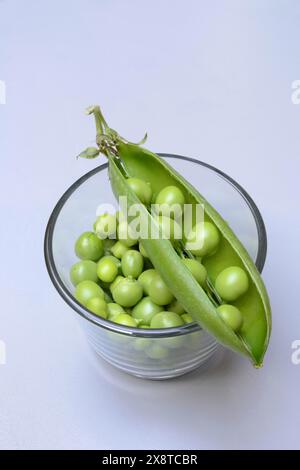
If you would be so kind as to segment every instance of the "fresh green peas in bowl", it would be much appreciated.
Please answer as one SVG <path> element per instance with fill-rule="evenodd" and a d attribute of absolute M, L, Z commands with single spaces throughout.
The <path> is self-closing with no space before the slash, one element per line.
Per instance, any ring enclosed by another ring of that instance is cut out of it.
<path fill-rule="evenodd" d="M 73 184 L 59 200 L 50 217 L 45 236 L 45 256 L 47 268 L 52 282 L 80 323 L 91 346 L 99 356 L 121 370 L 139 377 L 151 379 L 166 379 L 181 375 L 201 366 L 215 354 L 219 346 L 215 339 L 191 319 L 172 294 L 165 289 L 154 268 L 149 265 L 141 244 L 132 235 L 124 222 L 119 230 L 123 238 L 117 246 L 118 240 L 100 239 L 91 229 L 98 206 L 102 203 L 115 205 L 115 199 L 110 187 L 107 174 L 107 163 L 89 172 Z M 252 200 L 244 190 L 228 176 L 211 166 L 197 160 L 171 155 L 162 155 L 179 173 L 204 194 L 230 224 L 245 246 L 261 272 L 264 264 L 267 246 L 265 229 L 260 213 Z M 246 280 L 236 272 L 224 274 L 217 286 L 229 305 L 233 294 L 230 285 L 234 288 L 237 296 L 246 289 Z M 158 310 L 175 313 L 177 323 L 163 328 L 150 320 L 160 314 Z M 182 205 L 181 195 L 175 190 L 158 195 L 152 187 L 154 201 L 174 201 Z M 240 325 L 237 311 L 227 308 L 220 312 L 225 320 L 229 318 L 234 329 Z M 98 219 L 98 232 L 111 231 L 116 218 Z M 211 253 L 217 244 L 217 237 L 213 234 L 202 250 L 197 250 L 196 256 L 203 256 L 203 252 Z M 150 188 L 133 181 L 132 186 L 138 191 L 144 191 L 145 203 L 150 200 Z M 105 256 L 112 257 L 120 262 L 118 266 L 109 262 L 99 270 L 99 261 Z M 198 267 L 193 272 L 200 285 L 205 277 L 204 269 Z M 108 292 L 100 285 L 111 285 L 116 280 L 120 281 Z M 78 258 L 74 252 L 74 241 L 87 232 L 77 244 Z M 131 250 L 140 254 L 144 263 L 141 271 L 141 259 L 139 255 L 126 255 Z M 197 235 L 196 231 L 189 236 L 192 242 Z M 70 268 L 81 262 L 74 269 L 70 279 Z M 123 263 L 125 275 L 122 270 L 122 257 L 126 256 Z M 190 262 L 186 268 L 195 269 Z M 133 258 L 139 260 L 136 264 L 132 263 Z M 206 227 L 208 236 L 211 227 Z M 119 317 L 120 324 L 114 321 Z M 154 278 L 156 289 L 152 286 Z M 118 304 L 120 299 L 125 305 Z M 115 291 L 120 284 L 122 288 Z M 128 300 L 126 290 L 130 295 Z"/>

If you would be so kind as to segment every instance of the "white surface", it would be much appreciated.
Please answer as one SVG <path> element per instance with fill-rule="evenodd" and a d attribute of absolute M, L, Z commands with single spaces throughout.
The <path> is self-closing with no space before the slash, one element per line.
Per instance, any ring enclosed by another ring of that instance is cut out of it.
<path fill-rule="evenodd" d="M 0 448 L 207 448 L 299 448 L 299 407 L 300 367 L 291 363 L 291 342 L 300 338 L 299 285 L 299 169 L 299 138 L 300 106 L 291 103 L 291 82 L 300 78 L 300 3 L 296 0 L 176 1 L 75 0 L 50 2 L 2 0 L 0 4 L 0 79 L 6 82 L 6 105 L 0 103 L 1 201 L 0 339 L 6 342 L 7 365 L 0 365 Z M 43 236 L 47 218 L 60 195 L 77 178 L 99 162 L 76 161 L 73 157 L 94 139 L 94 123 L 81 112 L 91 103 L 100 103 L 112 125 L 128 138 L 137 139 L 148 129 L 148 148 L 196 157 L 223 169 L 247 189 L 261 209 L 268 231 L 269 247 L 264 276 L 273 304 L 274 327 L 270 347 L 262 370 L 255 370 L 243 359 L 229 352 L 207 371 L 164 383 L 144 382 L 122 374 L 94 358 L 89 352 L 72 312 L 59 297 L 50 282 L 43 262 Z"/>

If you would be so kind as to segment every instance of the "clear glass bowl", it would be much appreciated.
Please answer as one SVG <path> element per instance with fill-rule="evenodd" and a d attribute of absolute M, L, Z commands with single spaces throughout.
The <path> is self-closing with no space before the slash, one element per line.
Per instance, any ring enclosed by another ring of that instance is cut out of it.
<path fill-rule="evenodd" d="M 55 206 L 48 223 L 45 236 L 45 260 L 50 277 L 57 291 L 76 314 L 91 346 L 101 357 L 118 368 L 128 373 L 139 377 L 151 379 L 166 379 L 184 374 L 202 365 L 216 353 L 218 346 L 216 340 L 196 323 L 174 328 L 156 330 L 131 328 L 116 324 L 95 315 L 79 304 L 73 296 L 74 289 L 69 278 L 69 271 L 76 258 L 74 252 L 74 242 L 82 231 L 90 230 L 96 217 L 96 209 L 102 202 L 117 205 L 108 181 L 107 164 L 103 164 L 83 176 L 66 191 Z M 267 245 L 266 233 L 263 221 L 258 209 L 253 201 L 243 188 L 228 176 L 210 165 L 190 158 L 166 154 L 159 154 L 164 158 L 203 194 L 228 222 L 247 249 L 258 269 L 262 271 L 265 261 Z"/>

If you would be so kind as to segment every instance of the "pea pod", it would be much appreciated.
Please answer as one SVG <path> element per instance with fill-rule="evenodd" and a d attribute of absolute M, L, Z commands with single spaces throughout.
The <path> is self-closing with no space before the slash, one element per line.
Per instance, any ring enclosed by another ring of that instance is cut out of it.
<path fill-rule="evenodd" d="M 264 284 L 256 267 L 246 250 L 225 221 L 218 213 L 198 191 L 166 162 L 157 155 L 143 148 L 138 144 L 129 143 L 108 127 L 98 107 L 89 109 L 94 113 L 97 127 L 97 142 L 101 152 L 108 156 L 110 181 L 115 197 L 126 196 L 128 206 L 141 203 L 126 181 L 126 177 L 139 178 L 150 183 L 154 194 L 158 194 L 166 186 L 177 186 L 184 194 L 186 203 L 194 205 L 203 204 L 205 213 L 204 220 L 213 223 L 222 235 L 217 252 L 208 257 L 202 260 L 212 285 L 221 271 L 230 266 L 237 266 L 242 268 L 247 272 L 249 280 L 249 290 L 233 303 L 242 313 L 244 321 L 240 333 L 235 333 L 220 317 L 214 304 L 184 264 L 170 241 L 166 239 L 143 239 L 143 245 L 152 263 L 185 310 L 205 329 L 215 336 L 217 340 L 229 348 L 250 358 L 255 366 L 261 366 L 269 341 L 271 326 L 271 311 L 268 297 Z M 147 208 L 142 206 L 142 215 L 149 224 L 153 223 L 153 219 Z"/>

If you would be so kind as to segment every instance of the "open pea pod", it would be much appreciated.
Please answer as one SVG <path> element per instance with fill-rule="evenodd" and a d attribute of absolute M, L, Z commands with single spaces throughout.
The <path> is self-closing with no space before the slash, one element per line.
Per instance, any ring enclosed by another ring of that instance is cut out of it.
<path fill-rule="evenodd" d="M 250 358 L 255 366 L 261 366 L 269 341 L 271 326 L 271 313 L 269 300 L 264 284 L 258 271 L 247 251 L 221 216 L 192 185 L 179 174 L 164 160 L 157 155 L 135 144 L 128 143 L 108 127 L 101 114 L 97 116 L 97 108 L 92 111 L 95 115 L 98 133 L 98 143 L 101 151 L 108 157 L 110 181 L 115 197 L 126 196 L 129 207 L 140 202 L 136 195 L 126 182 L 126 177 L 134 177 L 142 179 L 150 183 L 155 195 L 166 186 L 174 185 L 180 188 L 184 195 L 186 204 L 203 204 L 205 213 L 204 220 L 211 222 L 219 229 L 221 240 L 216 253 L 201 260 L 207 270 L 210 281 L 214 284 L 215 279 L 222 270 L 230 266 L 239 266 L 247 272 L 250 286 L 247 292 L 233 303 L 241 312 L 243 316 L 243 326 L 237 334 L 221 319 L 214 304 L 186 267 L 178 255 L 170 241 L 166 239 L 143 239 L 143 245 L 149 257 L 155 268 L 160 274 L 169 288 L 187 312 L 191 314 L 198 323 L 224 345 Z M 149 224 L 153 222 L 152 216 L 144 205 L 141 209 Z"/>

